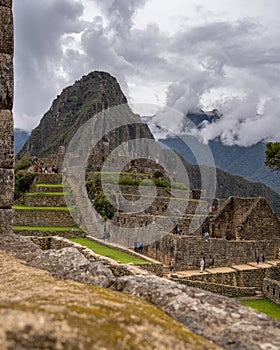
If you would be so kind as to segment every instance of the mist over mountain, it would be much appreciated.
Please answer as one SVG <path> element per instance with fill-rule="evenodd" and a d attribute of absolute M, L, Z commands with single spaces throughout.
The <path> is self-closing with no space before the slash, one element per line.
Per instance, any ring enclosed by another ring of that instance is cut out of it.
<path fill-rule="evenodd" d="M 230 145 L 224 143 L 220 136 L 208 141 L 209 147 L 213 155 L 216 166 L 221 169 L 233 174 L 239 175 L 253 182 L 261 182 L 269 186 L 280 194 L 280 182 L 279 175 L 268 168 L 264 166 L 265 156 L 265 142 L 259 142 L 253 145 L 245 147 L 236 144 Z M 184 126 L 190 121 L 195 124 L 196 130 L 194 133 L 203 137 L 203 133 L 205 126 L 215 128 L 219 122 L 223 117 L 221 113 L 216 109 L 209 112 L 205 112 L 201 110 L 188 113 L 183 123 Z M 162 135 L 159 130 L 157 132 L 159 141 L 172 149 L 177 151 L 189 162 L 193 164 L 197 164 L 197 160 L 185 141 L 184 142 L 180 136 L 162 133 Z M 178 135 L 180 135 L 180 131 L 178 131 Z"/>

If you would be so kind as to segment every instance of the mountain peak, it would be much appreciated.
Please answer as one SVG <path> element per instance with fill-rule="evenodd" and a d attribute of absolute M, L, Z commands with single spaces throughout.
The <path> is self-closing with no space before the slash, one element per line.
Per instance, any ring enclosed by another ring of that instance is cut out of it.
<path fill-rule="evenodd" d="M 127 100 L 121 89 L 116 78 L 106 72 L 100 71 L 93 71 L 79 79 L 71 86 L 66 87 L 62 92 L 53 102 L 50 110 L 46 112 L 39 124 L 32 132 L 28 140 L 18 155 L 18 159 L 27 153 L 40 157 L 50 156 L 49 155 L 58 151 L 59 146 L 67 146 L 73 135 L 79 127 L 96 114 L 111 107 L 128 103 Z"/>

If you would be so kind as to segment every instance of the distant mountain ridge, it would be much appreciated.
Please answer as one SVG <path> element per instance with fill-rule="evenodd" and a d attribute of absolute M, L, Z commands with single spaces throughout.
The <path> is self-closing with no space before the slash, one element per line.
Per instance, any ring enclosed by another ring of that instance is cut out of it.
<path fill-rule="evenodd" d="M 119 144 L 129 140 L 142 138 L 153 139 L 153 135 L 147 125 L 140 122 L 140 116 L 133 114 L 126 104 L 126 98 L 122 92 L 116 79 L 109 74 L 104 72 L 92 72 L 70 86 L 64 89 L 60 95 L 55 99 L 49 111 L 44 115 L 39 124 L 32 132 L 24 146 L 17 156 L 18 160 L 26 154 L 39 157 L 47 157 L 57 152 L 60 146 L 67 146 L 75 133 L 83 124 L 97 113 L 110 107 L 124 104 L 126 107 L 122 110 L 121 115 L 113 113 L 112 118 L 124 118 L 126 113 L 129 117 L 130 124 L 127 124 L 118 130 L 114 130 L 101 139 L 96 146 L 93 153 L 93 158 L 89 157 L 88 164 L 88 169 L 93 170 L 98 168 L 111 152 L 117 148 Z M 237 195 L 242 197 L 265 196 L 274 210 L 280 217 L 280 195 L 276 193 L 266 186 L 261 184 L 253 184 L 241 177 L 230 174 L 218 169 L 217 174 L 217 191 L 216 196 L 220 198 L 226 198 L 232 195 Z M 193 165 L 186 162 L 186 166 L 190 180 L 191 188 L 201 188 L 200 180 L 201 176 L 197 165 Z M 213 112 L 212 117 L 218 117 L 218 112 Z M 109 124 L 110 120 L 105 118 L 104 121 Z M 131 125 L 131 120 L 136 123 Z"/>
<path fill-rule="evenodd" d="M 16 155 L 21 149 L 27 140 L 30 134 L 30 133 L 24 130 L 17 128 L 15 128 L 14 131 L 14 150 Z"/>
<path fill-rule="evenodd" d="M 224 145 L 218 137 L 214 140 L 209 141 L 209 146 L 211 150 L 217 167 L 230 173 L 241 176 L 252 182 L 261 182 L 272 188 L 274 190 L 280 193 L 280 180 L 279 175 L 268 168 L 264 166 L 265 156 L 265 145 L 262 141 L 254 145 L 246 147 L 235 145 L 232 146 Z M 168 137 L 168 138 L 158 140 L 172 149 L 176 150 L 189 162 L 193 164 L 197 164 L 197 161 L 192 153 L 178 137 Z M 187 114 L 187 118 L 191 120 L 200 129 L 205 121 L 212 123 L 222 116 L 216 109 L 210 112 L 205 112 L 201 111 L 189 113 Z"/>

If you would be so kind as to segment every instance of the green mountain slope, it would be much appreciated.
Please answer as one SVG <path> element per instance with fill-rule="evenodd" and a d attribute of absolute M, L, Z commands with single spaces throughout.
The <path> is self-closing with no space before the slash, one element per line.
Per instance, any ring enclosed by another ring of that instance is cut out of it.
<path fill-rule="evenodd" d="M 16 155 L 21 149 L 27 140 L 29 136 L 29 132 L 26 131 L 18 128 L 15 128 L 14 131 L 14 150 Z"/>

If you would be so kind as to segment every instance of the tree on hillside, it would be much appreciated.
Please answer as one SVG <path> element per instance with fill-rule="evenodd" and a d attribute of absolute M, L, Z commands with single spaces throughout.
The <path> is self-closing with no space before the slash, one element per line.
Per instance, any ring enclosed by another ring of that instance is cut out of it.
<path fill-rule="evenodd" d="M 272 169 L 272 170 L 279 171 L 280 171 L 280 142 L 270 142 L 266 144 L 265 157 L 266 155 L 265 165 Z"/>

